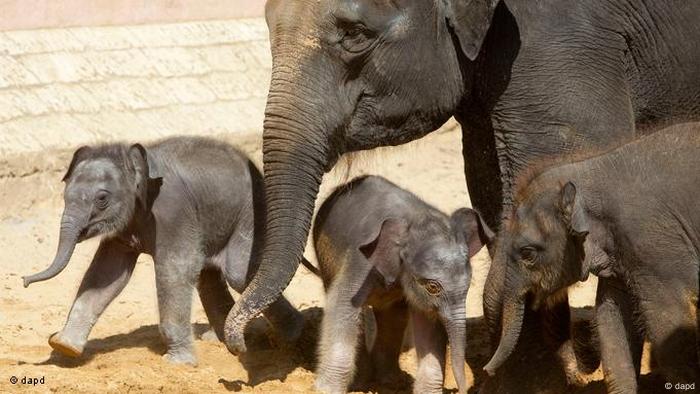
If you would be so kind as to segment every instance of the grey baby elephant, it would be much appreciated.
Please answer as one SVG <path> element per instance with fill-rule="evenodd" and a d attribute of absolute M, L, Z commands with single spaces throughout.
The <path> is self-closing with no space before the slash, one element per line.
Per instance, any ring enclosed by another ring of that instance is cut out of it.
<path fill-rule="evenodd" d="M 160 317 L 160 332 L 167 345 L 166 360 L 176 363 L 196 364 L 190 318 L 193 288 L 196 284 L 208 319 L 219 338 L 223 338 L 223 326 L 227 313 L 234 303 L 226 284 L 239 292 L 243 291 L 256 268 L 251 265 L 251 256 L 264 224 L 264 200 L 261 174 L 249 159 L 229 145 L 203 138 L 171 138 L 149 146 L 119 144 L 80 148 L 75 152 L 65 177 L 64 208 L 57 254 L 51 266 L 43 272 L 24 278 L 24 285 L 53 278 L 66 267 L 77 243 L 96 236 L 104 236 L 83 279 L 63 330 L 50 337 L 49 343 L 57 351 L 76 358 L 81 355 L 92 327 L 108 305 L 125 288 L 140 253 L 153 255 Z M 264 312 L 283 340 L 293 341 L 300 333 L 303 323 L 300 313 L 283 297 Z"/>
<path fill-rule="evenodd" d="M 327 294 L 320 341 L 316 388 L 324 392 L 345 392 L 352 380 L 356 364 L 364 362 L 356 355 L 360 338 L 363 307 L 371 307 L 376 321 L 376 338 L 368 353 L 376 376 L 380 381 L 390 380 L 399 370 L 398 361 L 405 329 L 410 319 L 419 362 L 414 389 L 415 393 L 442 392 L 447 339 L 450 344 L 453 371 L 461 394 L 466 392 L 464 368 L 466 332 L 465 302 L 471 275 L 469 259 L 487 243 L 493 235 L 475 210 L 465 208 L 457 210 L 449 217 L 421 200 L 416 196 L 381 177 L 369 176 L 359 178 L 337 189 L 321 206 L 315 222 L 313 237 L 322 277 Z"/>

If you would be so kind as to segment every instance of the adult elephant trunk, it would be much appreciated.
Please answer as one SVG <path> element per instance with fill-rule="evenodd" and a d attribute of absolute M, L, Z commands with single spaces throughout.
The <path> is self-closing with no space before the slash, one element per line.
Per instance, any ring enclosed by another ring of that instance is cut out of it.
<path fill-rule="evenodd" d="M 509 272 L 514 268 L 506 269 L 503 293 L 503 300 L 501 318 L 501 333 L 499 345 L 491 359 L 483 369 L 492 377 L 499 367 L 504 364 L 513 352 L 517 344 L 522 328 L 525 310 L 525 292 L 522 285 L 522 280 L 518 278 L 518 274 L 514 272 Z M 495 256 L 498 258 L 503 256 Z"/>
<path fill-rule="evenodd" d="M 35 282 L 45 281 L 54 277 L 63 271 L 69 262 L 81 233 L 85 227 L 87 221 L 84 214 L 77 212 L 78 208 L 73 210 L 66 210 L 62 216 L 58 248 L 52 264 L 45 270 L 39 273 L 32 275 L 23 277 L 24 285 L 25 288 Z"/>
<path fill-rule="evenodd" d="M 464 367 L 465 361 L 466 335 L 466 318 L 465 311 L 463 308 L 460 313 L 458 310 L 445 324 L 446 331 L 450 347 L 450 355 L 453 374 L 459 390 L 459 394 L 464 394 L 467 392 L 466 379 Z"/>
<path fill-rule="evenodd" d="M 254 251 L 259 262 L 259 268 L 253 279 L 228 315 L 225 328 L 226 345 L 233 354 L 246 352 L 243 332 L 247 323 L 278 298 L 291 280 L 300 262 L 309 231 L 315 203 L 323 173 L 332 163 L 326 129 L 320 126 L 329 112 L 322 109 L 321 94 L 316 90 L 289 81 L 290 70 L 283 66 L 274 67 L 264 126 L 263 145 L 264 178 L 266 201 L 265 237 L 262 252 Z"/>

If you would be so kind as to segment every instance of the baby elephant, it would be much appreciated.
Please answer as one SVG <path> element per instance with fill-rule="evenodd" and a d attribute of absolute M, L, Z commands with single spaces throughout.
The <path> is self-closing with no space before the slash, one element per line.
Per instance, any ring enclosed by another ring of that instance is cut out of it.
<path fill-rule="evenodd" d="M 356 354 L 360 344 L 363 307 L 371 306 L 376 322 L 376 338 L 369 354 L 377 379 L 387 380 L 399 373 L 399 358 L 405 329 L 410 318 L 419 364 L 414 389 L 415 393 L 442 392 L 447 339 L 450 343 L 452 366 L 460 393 L 466 393 L 464 368 L 466 331 L 465 303 L 471 275 L 469 260 L 493 236 L 476 211 L 469 209 L 459 209 L 450 218 L 411 193 L 380 177 L 370 176 L 359 178 L 337 189 L 322 205 L 315 221 L 313 238 L 327 297 L 319 346 L 319 363 L 315 388 L 324 392 L 345 392 L 352 380 L 356 363 L 361 363 Z"/>
<path fill-rule="evenodd" d="M 563 162 L 533 170 L 520 181 L 514 209 L 495 243 L 494 262 L 500 260 L 506 268 L 502 320 L 502 336 L 496 353 L 484 369 L 493 374 L 510 356 L 518 341 L 526 307 L 544 307 L 570 286 L 592 273 L 599 276 L 596 301 L 596 323 L 606 384 L 611 393 L 636 393 L 644 335 L 651 344 L 653 358 L 670 382 L 697 382 L 700 375 L 697 352 L 698 282 L 700 257 L 700 124 L 685 124 L 671 127 L 602 154 L 565 158 Z"/>
<path fill-rule="evenodd" d="M 108 305 L 122 290 L 128 282 L 140 253 L 153 255 L 160 317 L 160 332 L 167 345 L 166 360 L 176 363 L 196 364 L 191 323 L 192 291 L 196 283 L 208 320 L 221 339 L 225 317 L 234 303 L 226 284 L 241 293 L 257 268 L 251 265 L 251 255 L 264 224 L 264 200 L 261 174 L 249 159 L 229 145 L 202 138 L 171 138 L 149 146 L 120 144 L 81 148 L 76 151 L 65 176 L 64 209 L 56 258 L 47 270 L 24 278 L 24 285 L 53 278 L 66 267 L 77 243 L 96 236 L 104 236 L 83 279 L 63 330 L 50 337 L 49 343 L 57 351 L 76 358 L 81 355 L 92 327 Z M 301 315 L 287 300 L 281 298 L 264 313 L 277 329 L 282 339 L 292 341 L 299 335 L 303 322 Z"/>

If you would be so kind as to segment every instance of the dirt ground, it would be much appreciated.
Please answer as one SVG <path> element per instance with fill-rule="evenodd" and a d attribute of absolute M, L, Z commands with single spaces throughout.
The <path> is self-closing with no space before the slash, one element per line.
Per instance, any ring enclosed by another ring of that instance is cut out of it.
<path fill-rule="evenodd" d="M 307 318 L 307 328 L 300 343 L 294 348 L 280 349 L 268 339 L 266 323 L 259 319 L 250 326 L 247 335 L 249 353 L 239 358 L 230 355 L 222 343 L 198 339 L 207 328 L 207 321 L 199 301 L 195 297 L 193 320 L 199 364 L 196 368 L 169 365 L 160 358 L 165 349 L 160 340 L 157 327 L 158 319 L 153 264 L 149 257 L 141 256 L 129 285 L 107 310 L 94 327 L 83 358 L 74 360 L 53 353 L 47 343 L 48 337 L 62 327 L 82 276 L 97 245 L 95 239 L 79 245 L 69 267 L 55 279 L 23 289 L 21 276 L 42 270 L 50 263 L 57 243 L 57 231 L 62 206 L 60 177 L 70 158 L 70 152 L 59 152 L 50 157 L 31 157 L 0 161 L 3 168 L 0 174 L 0 248 L 3 252 L 0 274 L 0 392 L 98 392 L 226 392 L 230 391 L 282 393 L 312 391 L 315 338 L 323 304 L 323 291 L 320 281 L 303 268 L 299 269 L 286 294 Z M 363 173 L 381 174 L 447 212 L 468 204 L 461 157 L 461 133 L 452 127 L 405 146 L 355 156 L 325 178 L 320 200 L 336 185 Z M 474 273 L 467 309 L 470 317 L 467 367 L 470 386 L 475 384 L 471 368 L 479 370 L 489 357 L 481 307 L 482 288 L 489 264 L 487 254 L 483 251 L 473 259 Z M 590 281 L 572 292 L 572 304 L 579 307 L 591 305 L 596 282 Z M 260 137 L 240 138 L 225 137 L 261 162 Z M 410 375 L 415 369 L 415 353 L 409 349 L 402 356 L 402 367 Z M 28 387 L 20 381 L 24 378 L 44 378 L 43 384 Z M 602 392 L 602 384 L 595 383 L 585 392 Z M 9 382 L 12 375 L 21 380 L 12 386 Z M 447 388 L 454 388 L 455 384 L 448 375 Z M 307 248 L 307 256 L 314 260 L 312 249 Z M 36 166 L 27 165 L 26 160 L 36 160 Z M 592 378 L 601 379 L 599 370 Z"/>

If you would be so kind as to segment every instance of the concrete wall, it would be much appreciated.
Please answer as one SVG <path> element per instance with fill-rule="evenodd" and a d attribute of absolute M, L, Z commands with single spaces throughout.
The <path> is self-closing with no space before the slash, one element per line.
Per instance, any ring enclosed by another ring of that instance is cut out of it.
<path fill-rule="evenodd" d="M 271 63 L 266 26 L 262 18 L 125 26 L 81 27 L 0 32 L 0 157 L 13 154 L 75 147 L 84 144 L 125 139 L 145 141 L 175 134 L 213 135 L 227 133 L 252 133 L 261 131 Z"/>
<path fill-rule="evenodd" d="M 79 26 L 125 25 L 203 20 L 259 17 L 263 15 L 265 0 L 0 0 L 0 31 L 45 28 L 61 28 Z"/>

